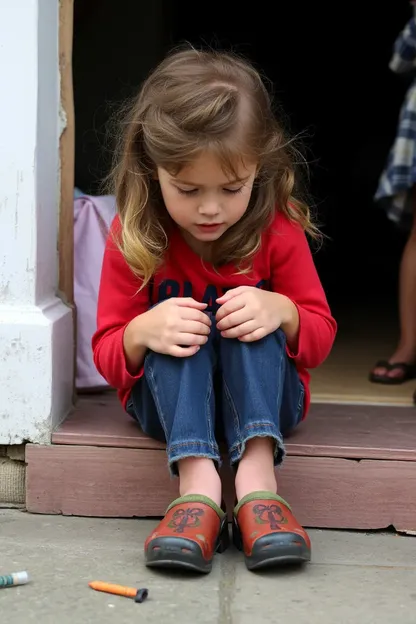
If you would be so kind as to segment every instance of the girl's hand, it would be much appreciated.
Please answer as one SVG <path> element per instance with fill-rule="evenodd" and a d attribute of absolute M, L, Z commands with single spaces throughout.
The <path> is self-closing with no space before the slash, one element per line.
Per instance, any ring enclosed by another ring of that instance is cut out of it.
<path fill-rule="evenodd" d="M 224 338 L 237 338 L 244 342 L 250 342 L 258 340 L 270 334 L 283 325 L 293 323 L 294 317 L 297 313 L 295 305 L 286 296 L 276 293 L 262 290 L 255 287 L 243 286 L 230 290 L 216 301 L 221 305 L 216 315 L 217 327 Z"/>
<path fill-rule="evenodd" d="M 207 342 L 211 326 L 211 320 L 203 311 L 208 304 L 198 302 L 191 298 L 170 298 L 157 305 L 132 321 L 126 330 L 131 336 L 130 340 L 135 340 L 137 347 L 145 347 L 153 351 L 177 357 L 186 357 L 194 355 L 202 345 Z"/>

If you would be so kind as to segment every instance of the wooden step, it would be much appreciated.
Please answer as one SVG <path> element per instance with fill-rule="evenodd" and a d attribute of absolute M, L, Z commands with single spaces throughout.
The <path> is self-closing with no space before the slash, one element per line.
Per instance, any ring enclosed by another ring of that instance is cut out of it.
<path fill-rule="evenodd" d="M 308 418 L 286 441 L 287 457 L 282 468 L 278 470 L 280 493 L 289 500 L 301 523 L 308 527 L 358 529 L 381 529 L 393 526 L 396 530 L 408 532 L 416 531 L 416 410 L 412 408 L 363 405 L 312 404 Z M 27 510 L 36 513 L 107 517 L 139 517 L 162 516 L 168 504 L 177 494 L 177 480 L 168 476 L 164 446 L 146 437 L 120 407 L 113 393 L 80 398 L 75 411 L 54 434 L 52 446 L 26 445 L 27 474 Z M 232 508 L 234 498 L 231 470 L 224 464 L 223 478 L 228 508 Z"/>

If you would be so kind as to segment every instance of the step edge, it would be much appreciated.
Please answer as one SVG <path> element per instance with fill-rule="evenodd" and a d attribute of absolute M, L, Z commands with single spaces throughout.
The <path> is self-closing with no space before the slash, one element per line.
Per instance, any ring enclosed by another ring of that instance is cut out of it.
<path fill-rule="evenodd" d="M 347 459 L 358 461 L 364 460 L 387 461 L 395 461 L 416 462 L 416 450 L 400 449 L 378 449 L 371 447 L 340 447 L 317 445 L 313 448 L 309 445 L 294 444 L 288 443 L 286 446 L 286 454 L 290 456 L 322 458 Z M 165 444 L 152 440 L 129 438 L 123 438 L 127 443 L 114 445 L 113 440 L 109 439 L 106 441 L 104 436 L 92 444 L 90 440 L 83 441 L 76 437 L 72 437 L 66 434 L 65 436 L 54 436 L 52 440 L 52 446 L 92 447 L 97 448 L 102 448 L 148 450 L 156 450 L 165 451 Z"/>

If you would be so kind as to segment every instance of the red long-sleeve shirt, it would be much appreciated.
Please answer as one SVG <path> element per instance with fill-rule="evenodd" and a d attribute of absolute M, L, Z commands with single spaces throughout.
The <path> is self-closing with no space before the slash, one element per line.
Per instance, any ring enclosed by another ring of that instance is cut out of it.
<path fill-rule="evenodd" d="M 123 346 L 123 335 L 126 327 L 132 319 L 148 310 L 151 305 L 170 297 L 192 296 L 195 300 L 207 302 L 212 309 L 216 309 L 216 299 L 229 289 L 242 285 L 255 286 L 283 294 L 291 299 L 299 310 L 300 326 L 297 352 L 293 353 L 287 348 L 288 356 L 293 359 L 305 388 L 304 417 L 310 405 L 309 370 L 317 367 L 326 359 L 333 345 L 337 328 L 316 270 L 306 237 L 302 229 L 278 212 L 271 226 L 263 233 L 261 247 L 253 260 L 252 270 L 247 274 L 234 274 L 235 267 L 227 264 L 217 272 L 207 261 L 203 263 L 199 256 L 186 244 L 178 230 L 173 227 L 164 264 L 154 277 L 151 287 L 147 286 L 139 292 L 140 280 L 134 276 L 115 244 L 112 236 L 119 234 L 121 225 L 118 216 L 113 222 L 104 255 L 98 303 L 97 330 L 92 339 L 95 366 L 110 385 L 117 389 L 120 400 L 125 408 L 132 387 L 143 374 L 143 368 L 134 376 L 128 372 Z"/>

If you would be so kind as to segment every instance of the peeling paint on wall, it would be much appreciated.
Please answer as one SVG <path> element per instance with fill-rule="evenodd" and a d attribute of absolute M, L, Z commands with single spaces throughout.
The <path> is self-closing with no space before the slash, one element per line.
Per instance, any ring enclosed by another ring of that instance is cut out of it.
<path fill-rule="evenodd" d="M 72 312 L 56 295 L 58 278 L 57 239 L 58 206 L 60 193 L 59 172 L 59 137 L 66 127 L 67 119 L 60 103 L 59 51 L 58 46 L 59 18 L 58 3 L 47 0 L 15 0 L 11 2 L 0 2 L 0 38 L 2 49 L 0 57 L 0 74 L 3 84 L 14 84 L 5 98 L 0 99 L 0 136 L 5 148 L 0 151 L 0 437 L 0 447 L 28 442 L 50 444 L 52 430 L 65 416 L 72 407 L 73 385 L 73 357 L 74 349 Z M 24 80 L 15 81 L 16 75 L 25 76 Z"/>

